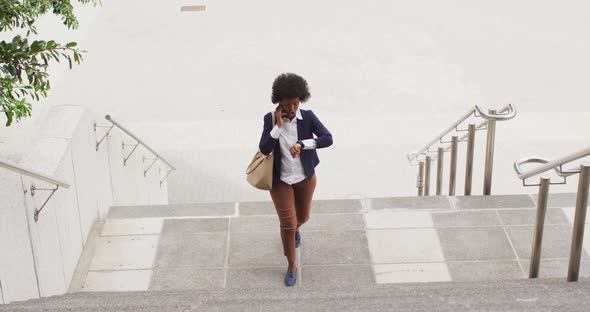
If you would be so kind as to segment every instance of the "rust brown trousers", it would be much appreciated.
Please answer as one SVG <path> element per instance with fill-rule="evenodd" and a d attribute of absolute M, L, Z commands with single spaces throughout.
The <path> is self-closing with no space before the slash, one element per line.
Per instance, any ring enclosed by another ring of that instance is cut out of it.
<path fill-rule="evenodd" d="M 284 255 L 288 258 L 289 263 L 294 264 L 296 256 L 295 239 L 295 231 L 308 220 L 310 215 L 310 210 L 313 195 L 317 182 L 315 173 L 311 179 L 307 179 L 292 185 L 282 182 L 275 186 L 270 191 L 271 197 L 274 203 L 280 222 L 280 233 L 284 251 Z"/>

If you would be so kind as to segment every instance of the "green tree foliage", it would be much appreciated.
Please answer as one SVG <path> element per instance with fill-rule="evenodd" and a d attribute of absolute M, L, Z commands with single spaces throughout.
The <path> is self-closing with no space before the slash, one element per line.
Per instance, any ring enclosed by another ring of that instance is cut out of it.
<path fill-rule="evenodd" d="M 7 126 L 11 125 L 12 121 L 31 116 L 32 105 L 30 101 L 46 97 L 50 88 L 48 68 L 52 62 L 67 61 L 70 70 L 75 62 L 79 64 L 82 60 L 82 51 L 78 49 L 76 42 L 58 43 L 53 40 L 29 40 L 30 35 L 37 34 L 36 21 L 39 16 L 49 13 L 54 14 L 61 18 L 64 25 L 70 29 L 76 29 L 79 25 L 70 0 L 0 0 L 0 36 L 10 31 L 23 33 L 15 35 L 11 40 L 5 40 L 0 37 L 0 86 L 0 109 L 7 117 Z M 91 3 L 96 5 L 99 0 L 71 0 L 86 4 Z"/>

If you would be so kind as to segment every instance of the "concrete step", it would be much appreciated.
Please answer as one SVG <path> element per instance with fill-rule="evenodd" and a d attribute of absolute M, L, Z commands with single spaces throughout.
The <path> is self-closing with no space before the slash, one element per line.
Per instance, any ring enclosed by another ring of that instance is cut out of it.
<path fill-rule="evenodd" d="M 527 195 L 502 195 L 498 196 L 450 197 L 423 197 L 314 201 L 310 220 L 301 228 L 302 244 L 298 251 L 299 280 L 296 287 L 321 287 L 428 282 L 457 282 L 522 279 L 527 277 L 535 216 L 534 199 Z M 79 268 L 80 278 L 74 291 L 210 290 L 215 291 L 256 287 L 282 289 L 286 263 L 280 239 L 278 218 L 271 202 L 245 202 L 247 203 L 197 204 L 159 206 L 114 207 L 98 235 L 89 246 L 87 265 Z M 540 277 L 565 277 L 572 233 L 573 195 L 564 194 L 554 198 L 547 213 Z M 581 276 L 590 276 L 590 240 L 585 240 Z"/>
<path fill-rule="evenodd" d="M 562 280 L 548 279 L 535 280 L 497 281 L 452 283 L 405 284 L 363 286 L 275 289 L 247 289 L 215 291 L 184 291 L 79 293 L 0 306 L 0 310 L 17 312 L 24 311 L 170 311 L 475 311 L 587 311 L 590 297 L 586 295 L 590 290 L 590 282 L 585 280 L 575 283 L 568 283 Z"/>
<path fill-rule="evenodd" d="M 469 210 L 492 209 L 534 208 L 536 204 L 536 195 L 493 195 L 491 196 L 451 196 L 405 197 L 375 198 L 335 200 L 317 200 L 313 202 L 311 213 L 320 214 L 351 213 L 357 213 L 386 210 Z M 221 217 L 259 215 L 276 215 L 275 210 L 271 201 L 253 202 L 200 203 L 142 206 L 116 206 L 111 208 L 108 215 L 107 219 L 146 218 L 166 218 Z M 556 193 L 549 196 L 549 208 L 575 207 L 575 193 Z"/>
<path fill-rule="evenodd" d="M 117 206 L 111 207 L 107 216 L 107 219 L 122 219 L 145 218 L 163 218 L 186 217 L 209 217 L 230 216 L 235 214 L 236 207 L 235 203 L 195 203 L 191 204 L 156 205 L 121 206 Z"/>

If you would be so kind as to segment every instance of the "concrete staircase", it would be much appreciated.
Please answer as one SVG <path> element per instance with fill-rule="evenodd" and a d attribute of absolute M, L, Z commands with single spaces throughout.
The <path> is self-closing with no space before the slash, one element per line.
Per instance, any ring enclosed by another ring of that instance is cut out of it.
<path fill-rule="evenodd" d="M 540 280 L 526 280 L 535 214 L 535 197 L 526 195 L 452 197 L 417 197 L 314 201 L 310 221 L 301 228 L 302 244 L 298 251 L 299 278 L 295 287 L 287 288 L 282 284 L 287 262 L 282 253 L 278 221 L 272 202 L 259 202 L 113 207 L 105 223 L 97 227 L 96 234 L 87 245 L 69 295 L 1 306 L 14 311 L 41 310 L 111 311 L 270 310 L 362 310 L 366 311 L 397 310 L 468 310 L 473 309 L 498 310 L 580 310 L 589 299 L 575 295 L 587 291 L 590 285 L 587 281 L 565 283 L 575 199 L 574 194 L 553 194 L 550 198 L 546 222 Z M 588 276 L 588 252 L 584 252 L 580 276 Z"/>

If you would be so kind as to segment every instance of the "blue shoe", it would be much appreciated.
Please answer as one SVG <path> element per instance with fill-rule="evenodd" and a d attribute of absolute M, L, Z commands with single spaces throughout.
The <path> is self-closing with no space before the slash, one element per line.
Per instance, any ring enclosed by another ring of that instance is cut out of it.
<path fill-rule="evenodd" d="M 296 246 L 294 247 L 298 248 L 300 246 L 301 238 L 299 231 L 296 231 L 295 236 L 295 238 Z"/>
<path fill-rule="evenodd" d="M 287 271 L 285 278 L 285 285 L 288 286 L 293 286 L 296 282 L 297 277 L 297 273 L 296 271 L 294 272 Z"/>

